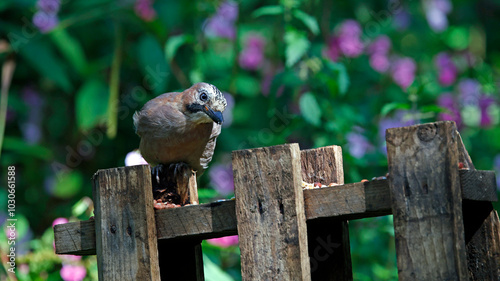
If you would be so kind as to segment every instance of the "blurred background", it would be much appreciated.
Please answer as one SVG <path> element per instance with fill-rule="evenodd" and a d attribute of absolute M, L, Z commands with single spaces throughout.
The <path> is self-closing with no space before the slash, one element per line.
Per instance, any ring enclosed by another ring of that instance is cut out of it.
<path fill-rule="evenodd" d="M 387 128 L 440 120 L 455 120 L 476 168 L 500 172 L 500 107 L 498 94 L 500 58 L 500 2 L 491 0 L 361 1 L 278 0 L 216 1 L 105 0 L 1 0 L 0 5 L 0 62 L 2 66 L 2 86 L 0 110 L 1 185 L 6 186 L 8 166 L 16 166 L 17 274 L 7 276 L 6 251 L 7 188 L 0 188 L 0 243 L 1 255 L 0 280 L 97 280 L 96 258 L 54 255 L 52 225 L 59 223 L 88 219 L 92 214 L 92 188 L 90 179 L 96 170 L 142 163 L 138 153 L 139 137 L 134 134 L 132 115 L 148 100 L 164 92 L 181 91 L 199 81 L 215 84 L 225 94 L 228 101 L 223 128 L 212 163 L 199 184 L 201 203 L 230 198 L 234 195 L 230 154 L 232 150 L 297 142 L 304 149 L 336 144 L 343 147 L 345 183 L 385 175 L 387 171 L 385 132 Z M 396 280 L 397 276 L 392 216 L 350 221 L 351 247 L 355 280 Z M 237 236 L 203 242 L 206 280 L 241 280 Z"/>

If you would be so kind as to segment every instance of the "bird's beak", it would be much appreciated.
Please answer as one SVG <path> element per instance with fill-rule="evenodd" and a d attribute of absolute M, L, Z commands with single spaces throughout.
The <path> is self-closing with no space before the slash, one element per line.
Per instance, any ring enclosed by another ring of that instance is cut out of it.
<path fill-rule="evenodd" d="M 205 105 L 203 108 L 203 111 L 215 122 L 220 125 L 221 124 L 223 123 L 223 116 L 222 112 L 218 111 L 214 111 L 209 107 Z"/>

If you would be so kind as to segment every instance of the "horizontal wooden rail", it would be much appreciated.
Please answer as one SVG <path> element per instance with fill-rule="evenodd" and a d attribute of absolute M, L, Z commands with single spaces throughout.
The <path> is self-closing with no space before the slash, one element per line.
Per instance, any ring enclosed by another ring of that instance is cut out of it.
<path fill-rule="evenodd" d="M 355 219 L 378 216 L 388 215 L 392 213 L 388 180 L 373 180 L 375 181 L 353 183 L 332 187 L 317 189 L 304 190 L 306 220 L 323 219 Z M 156 223 L 158 239 L 207 239 L 237 234 L 237 228 L 234 199 L 226 201 L 168 209 L 156 210 Z M 54 229 L 56 254 L 91 255 L 95 254 L 96 245 L 95 234 L 95 220 L 90 220 L 56 225 Z M 495 173 L 492 171 L 461 170 L 460 175 L 463 199 L 483 201 L 497 201 Z"/>

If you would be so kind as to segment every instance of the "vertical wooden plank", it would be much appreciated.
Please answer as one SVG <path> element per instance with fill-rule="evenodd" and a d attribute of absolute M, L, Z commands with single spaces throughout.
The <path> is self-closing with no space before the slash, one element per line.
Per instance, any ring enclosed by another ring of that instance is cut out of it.
<path fill-rule="evenodd" d="M 157 241 L 156 228 L 153 207 L 153 199 L 151 189 L 151 176 L 149 166 L 143 165 L 100 170 L 93 176 L 93 186 L 96 229 L 96 250 L 99 274 L 99 280 L 160 280 L 158 261 Z"/>
<path fill-rule="evenodd" d="M 242 280 L 310 280 L 310 264 L 307 243 L 307 230 L 301 182 L 301 174 L 300 151 L 297 143 L 277 146 L 245 150 L 234 151 L 232 155 L 236 198 L 236 213 L 241 254 Z"/>
<path fill-rule="evenodd" d="M 470 280 L 485 281 L 496 281 L 500 280 L 500 223 L 497 212 L 495 211 L 491 202 L 463 199 L 463 216 L 465 232 L 465 239 L 467 254 L 467 263 Z M 465 147 L 459 134 L 457 133 L 459 137 L 458 147 L 459 153 L 459 160 L 467 170 L 460 170 L 462 187 L 465 184 L 476 186 L 476 189 L 469 190 L 468 198 L 475 198 L 479 199 L 485 197 L 494 199 L 496 195 L 485 191 L 485 185 L 497 185 L 494 178 L 489 182 L 485 180 L 486 176 L 478 180 L 472 181 L 466 176 L 470 170 L 475 170 L 473 163 Z"/>
<path fill-rule="evenodd" d="M 161 280 L 166 281 L 170 280 L 174 281 L 178 280 L 189 281 L 204 281 L 203 260 L 201 241 L 186 240 L 181 243 L 178 241 L 162 240 L 158 240 L 159 263 L 161 276 Z M 187 192 L 185 196 L 181 196 L 181 202 L 185 202 L 188 198 L 190 204 L 198 204 L 199 200 L 197 190 L 196 173 L 180 174 L 175 181 L 177 184 L 176 188 L 179 194 Z"/>
<path fill-rule="evenodd" d="M 386 136 L 388 150 L 389 172 L 389 183 L 391 192 L 394 221 L 399 280 L 468 280 L 466 260 L 460 184 L 458 170 L 458 153 L 456 127 L 455 123 L 447 121 L 400 128 L 387 129 Z"/>
<path fill-rule="evenodd" d="M 311 220 L 307 221 L 308 235 L 308 243 L 311 271 L 311 279 L 314 281 L 352 280 L 352 267 L 350 250 L 348 224 L 347 220 L 340 221 L 336 220 Z M 318 182 L 327 185 L 331 183 L 344 184 L 344 178 L 342 156 L 342 151 L 340 146 L 330 146 L 320 148 L 301 151 L 302 180 L 311 183 Z"/>

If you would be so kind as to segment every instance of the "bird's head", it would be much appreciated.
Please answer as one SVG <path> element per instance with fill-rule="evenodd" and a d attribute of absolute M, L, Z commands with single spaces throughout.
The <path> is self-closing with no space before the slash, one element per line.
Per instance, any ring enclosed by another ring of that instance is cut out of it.
<path fill-rule="evenodd" d="M 196 123 L 206 123 L 215 122 L 218 124 L 223 124 L 223 117 L 222 113 L 225 109 L 227 105 L 226 100 L 221 92 L 213 85 L 206 83 L 198 83 L 184 91 L 186 105 L 186 110 L 188 117 Z"/>

